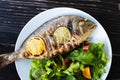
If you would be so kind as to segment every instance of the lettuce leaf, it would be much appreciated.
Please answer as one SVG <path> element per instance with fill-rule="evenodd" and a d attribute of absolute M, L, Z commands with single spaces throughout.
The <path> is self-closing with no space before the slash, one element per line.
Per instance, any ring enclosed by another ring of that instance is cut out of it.
<path fill-rule="evenodd" d="M 80 63 L 78 62 L 72 62 L 70 66 L 64 71 L 64 73 L 70 75 L 74 75 L 74 73 L 79 71 L 80 67 Z"/>
<path fill-rule="evenodd" d="M 92 53 L 83 51 L 84 50 L 80 49 L 78 50 L 74 50 L 73 53 L 72 51 L 70 55 L 68 55 L 68 59 L 72 60 L 72 61 L 76 60 L 82 62 L 80 63 L 92 65 L 92 61 L 94 60 L 94 55 Z"/>
<path fill-rule="evenodd" d="M 66 78 L 62 80 L 77 80 L 74 76 L 70 75 L 68 75 L 65 77 Z"/>
<path fill-rule="evenodd" d="M 104 49 L 104 44 L 102 43 L 99 43 L 95 44 L 91 44 L 89 51 L 95 56 L 95 58 L 93 62 L 94 64 L 92 68 L 91 69 L 93 70 L 91 70 L 93 74 L 93 80 L 100 80 L 100 78 L 102 75 L 103 74 L 106 72 L 105 68 L 104 68 L 109 60 Z"/>
<path fill-rule="evenodd" d="M 90 80 L 100 80 L 100 77 L 106 72 L 105 68 L 104 68 L 109 60 L 106 55 L 106 53 L 104 49 L 104 45 L 103 43 L 99 43 L 95 44 L 96 43 L 91 43 L 89 46 L 89 50 L 87 51 L 85 51 L 80 47 L 72 51 L 68 54 L 67 53 L 64 57 L 71 61 L 70 65 L 68 66 L 67 67 L 64 61 L 64 59 L 62 55 L 59 55 L 55 57 L 51 58 L 47 58 L 40 60 L 31 60 L 30 78 L 32 80 L 88 80 L 83 76 L 82 71 L 83 71 L 85 66 L 89 66 L 90 68 L 91 73 L 92 75 L 92 79 Z"/>
<path fill-rule="evenodd" d="M 97 44 L 91 44 L 90 47 L 89 52 L 90 52 L 95 56 L 94 65 L 99 64 L 97 63 L 101 63 L 104 67 L 109 60 L 104 49 L 104 44 L 103 43 L 99 43 Z"/>

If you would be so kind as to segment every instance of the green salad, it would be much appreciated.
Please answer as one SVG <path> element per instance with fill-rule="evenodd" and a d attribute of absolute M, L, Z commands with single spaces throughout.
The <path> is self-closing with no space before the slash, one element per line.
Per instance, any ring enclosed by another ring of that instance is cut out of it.
<path fill-rule="evenodd" d="M 51 58 L 47 58 L 40 60 L 31 60 L 30 78 L 32 80 L 99 80 L 103 73 L 107 72 L 106 71 L 104 67 L 105 67 L 108 61 L 108 57 L 106 55 L 104 48 L 104 44 L 102 43 L 84 43 L 80 45 L 80 46 L 69 53 L 63 55 L 59 55 Z"/>

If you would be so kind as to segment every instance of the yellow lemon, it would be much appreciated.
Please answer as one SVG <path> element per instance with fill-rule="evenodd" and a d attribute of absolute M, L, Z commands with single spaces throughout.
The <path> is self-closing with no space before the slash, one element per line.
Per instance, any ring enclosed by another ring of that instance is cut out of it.
<path fill-rule="evenodd" d="M 33 37 L 29 39 L 26 44 L 26 52 L 31 53 L 33 55 L 38 55 L 44 52 L 45 51 L 46 51 L 45 43 L 44 43 L 43 39 L 42 39 L 39 37 Z"/>
<path fill-rule="evenodd" d="M 71 35 L 70 32 L 67 27 L 61 26 L 62 27 L 58 27 L 55 31 L 53 35 L 54 39 L 55 39 L 56 43 L 60 44 L 64 44 L 65 43 L 71 39 Z"/>

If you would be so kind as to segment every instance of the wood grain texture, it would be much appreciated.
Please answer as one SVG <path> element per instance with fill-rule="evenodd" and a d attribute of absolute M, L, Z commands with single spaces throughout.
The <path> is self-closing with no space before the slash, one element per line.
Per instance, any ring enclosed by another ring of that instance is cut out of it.
<path fill-rule="evenodd" d="M 107 78 L 107 80 L 120 80 L 120 66 L 119 62 L 120 58 L 120 51 L 119 53 L 120 47 L 120 1 L 118 0 L 111 0 L 107 1 L 103 0 L 65 0 L 27 0 L 0 0 L 0 53 L 5 53 L 9 52 L 14 51 L 14 46 L 16 42 L 18 36 L 20 32 L 26 23 L 33 17 L 39 13 L 48 9 L 54 8 L 57 7 L 70 7 L 79 9 L 84 11 L 88 13 L 94 17 L 101 23 L 108 34 L 109 37 L 112 45 L 113 55 L 113 60 L 111 69 L 109 74 Z M 20 80 L 20 79 L 17 74 L 14 64 L 14 63 L 2 69 L 0 69 L 0 80 Z"/>

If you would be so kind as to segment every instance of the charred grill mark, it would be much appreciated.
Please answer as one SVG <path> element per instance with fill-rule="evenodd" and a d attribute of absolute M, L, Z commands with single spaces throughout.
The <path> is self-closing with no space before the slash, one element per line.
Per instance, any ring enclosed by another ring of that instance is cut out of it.
<path fill-rule="evenodd" d="M 43 50 L 41 54 L 38 55 L 43 55 L 45 51 Z"/>
<path fill-rule="evenodd" d="M 83 27 L 79 26 L 79 35 L 82 36 L 83 36 L 84 33 L 82 28 Z"/>
<path fill-rule="evenodd" d="M 74 47 L 75 39 L 72 37 L 71 41 L 70 42 L 73 49 Z"/>
<path fill-rule="evenodd" d="M 56 49 L 57 49 L 57 44 L 54 42 L 52 42 L 52 46 Z"/>
<path fill-rule="evenodd" d="M 56 55 L 57 51 L 55 48 L 52 52 L 53 52 L 52 55 Z"/>
<path fill-rule="evenodd" d="M 46 43 L 46 47 L 48 52 L 49 52 L 51 48 L 50 49 L 50 44 L 49 39 L 47 33 L 46 35 L 46 39 L 45 37 Z"/>
<path fill-rule="evenodd" d="M 61 53 L 63 52 L 63 46 L 62 46 L 58 49 L 59 53 Z"/>
<path fill-rule="evenodd" d="M 73 48 L 71 44 L 70 43 L 70 42 L 66 44 L 69 50 L 71 50 Z"/>
<path fill-rule="evenodd" d="M 80 35 L 80 31 L 79 26 L 76 30 L 76 34 L 79 35 Z"/>
<path fill-rule="evenodd" d="M 51 28 L 48 28 L 47 31 L 48 35 L 50 35 L 51 36 L 53 32 Z"/>
<path fill-rule="evenodd" d="M 46 52 L 42 55 L 40 56 L 44 58 L 47 57 L 45 58 L 49 57 L 49 53 L 51 52 L 46 51 L 48 52 Z"/>
<path fill-rule="evenodd" d="M 47 38 L 46 36 L 47 40 L 47 43 L 49 44 L 46 44 L 49 51 L 46 52 L 49 52 L 45 55 L 48 55 L 50 58 L 52 55 L 56 55 L 56 52 L 55 51 L 57 47 L 57 45 L 54 40 L 52 35 L 51 34 L 53 33 L 52 29 L 49 28 L 47 31 Z"/>
<path fill-rule="evenodd" d="M 69 51 L 69 46 L 68 48 L 67 44 L 64 44 L 64 51 L 68 51 L 67 52 Z"/>
<path fill-rule="evenodd" d="M 34 39 L 39 40 L 41 40 L 39 38 L 35 37 L 34 38 Z"/>
<path fill-rule="evenodd" d="M 76 47 L 78 44 L 79 39 L 75 36 L 77 35 L 73 35 L 73 39 L 72 42 L 74 47 Z"/>
<path fill-rule="evenodd" d="M 22 54 L 24 57 L 29 58 L 27 57 L 32 56 L 32 53 L 31 52 L 27 52 L 23 51 Z"/>
<path fill-rule="evenodd" d="M 45 40 L 46 38 L 46 33 L 45 31 L 42 35 Z"/>
<path fill-rule="evenodd" d="M 41 56 L 39 55 L 33 55 L 36 57 Z"/>
<path fill-rule="evenodd" d="M 82 36 L 84 34 L 83 29 L 84 24 L 85 26 L 85 22 L 84 21 L 80 21 L 78 25 L 79 30 L 79 34 Z"/>
<path fill-rule="evenodd" d="M 30 53 L 23 52 L 22 56 L 26 58 L 28 58 L 30 55 Z"/>
<path fill-rule="evenodd" d="M 73 33 L 72 21 L 70 19 L 67 26 L 71 33 Z"/>
<path fill-rule="evenodd" d="M 47 37 L 48 36 L 46 32 L 44 32 L 42 36 L 44 40 L 47 52 L 48 52 L 50 51 L 49 46 L 50 48 L 50 44 L 49 41 Z M 43 51 L 45 52 L 40 55 L 47 56 L 49 55 L 44 53 L 46 53 L 46 51 L 45 51 Z"/>
<path fill-rule="evenodd" d="M 73 34 L 76 34 L 76 30 L 77 26 L 78 26 L 76 21 L 74 19 L 72 23 L 73 30 Z"/>
<path fill-rule="evenodd" d="M 66 49 L 64 45 L 63 44 L 60 48 L 60 53 L 63 54 L 64 53 Z"/>
<path fill-rule="evenodd" d="M 78 46 L 78 42 L 76 41 L 73 43 L 74 47 L 77 47 Z"/>

